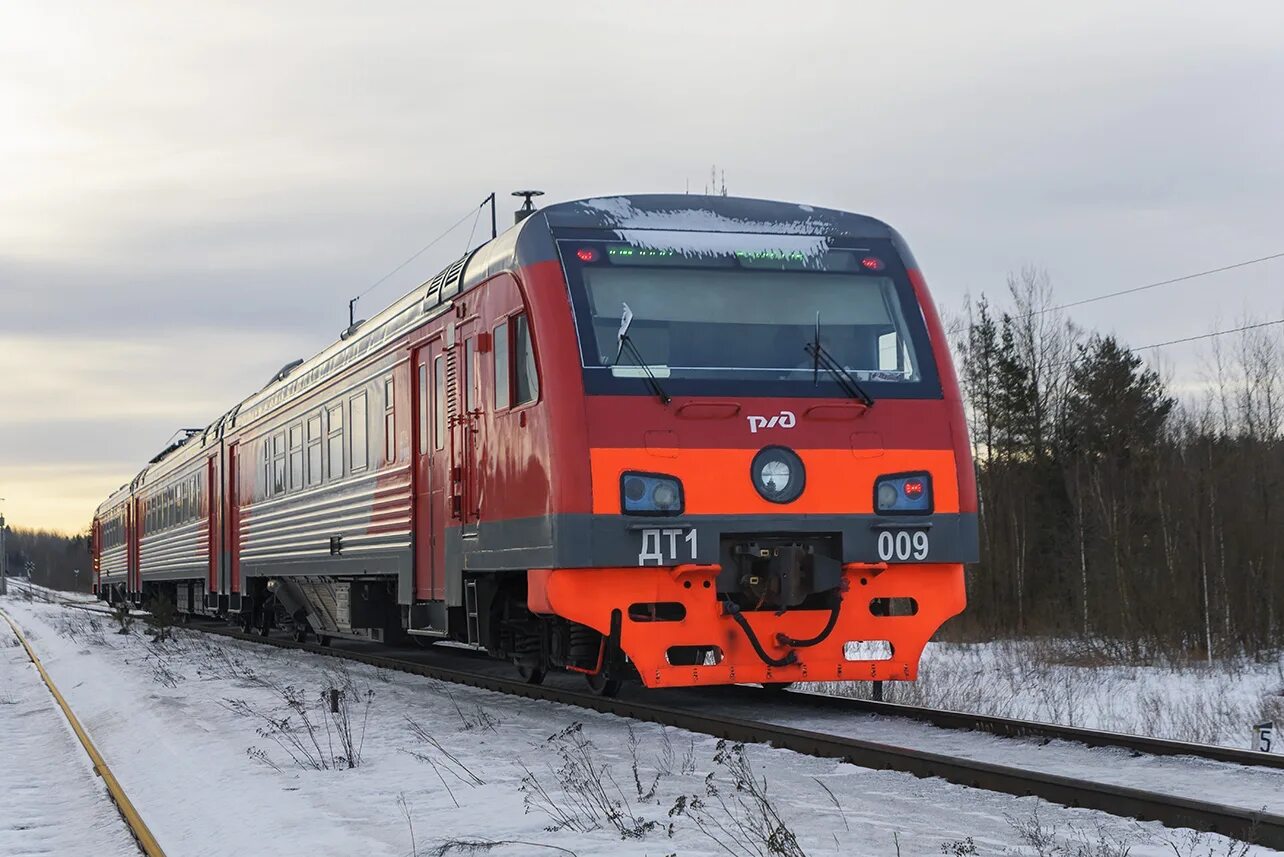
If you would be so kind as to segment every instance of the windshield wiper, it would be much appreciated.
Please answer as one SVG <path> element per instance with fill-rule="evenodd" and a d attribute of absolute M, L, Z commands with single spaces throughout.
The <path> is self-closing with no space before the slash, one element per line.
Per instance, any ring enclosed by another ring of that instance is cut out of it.
<path fill-rule="evenodd" d="M 820 338 L 820 315 L 817 311 L 814 338 L 813 342 L 805 344 L 804 349 L 813 359 L 813 383 L 818 386 L 819 378 L 819 371 L 822 367 L 831 375 L 846 395 L 860 401 L 868 407 L 874 405 L 874 400 L 827 350 L 822 346 Z"/>
<path fill-rule="evenodd" d="M 618 335 L 619 345 L 615 359 L 611 365 L 618 365 L 623 351 L 627 348 L 634 362 L 642 368 L 650 386 L 663 405 L 668 405 L 672 400 L 660 385 L 650 366 L 640 353 L 627 333 L 633 317 L 633 314 L 626 302 L 623 306 L 620 329 Z"/>

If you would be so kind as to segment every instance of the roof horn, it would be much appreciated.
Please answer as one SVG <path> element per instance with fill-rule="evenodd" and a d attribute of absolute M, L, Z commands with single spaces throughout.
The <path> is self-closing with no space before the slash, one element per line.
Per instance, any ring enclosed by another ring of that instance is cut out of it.
<path fill-rule="evenodd" d="M 537 211 L 532 201 L 533 197 L 541 196 L 545 193 L 540 190 L 520 190 L 512 192 L 512 196 L 525 198 L 522 207 L 515 212 L 515 223 L 519 223 Z"/>

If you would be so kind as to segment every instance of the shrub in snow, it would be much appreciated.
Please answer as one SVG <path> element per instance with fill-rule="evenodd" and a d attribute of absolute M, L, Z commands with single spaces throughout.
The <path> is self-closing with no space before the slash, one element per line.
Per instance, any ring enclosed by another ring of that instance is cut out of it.
<path fill-rule="evenodd" d="M 264 682 L 277 696 L 277 705 L 263 707 L 244 699 L 225 699 L 222 704 L 228 711 L 258 721 L 257 734 L 274 742 L 284 751 L 296 767 L 306 770 L 352 769 L 360 766 L 366 728 L 374 695 L 373 689 L 357 690 L 349 679 L 333 684 L 314 696 L 299 687 Z M 251 747 L 247 752 L 250 756 L 280 770 L 263 751 Z"/>
<path fill-rule="evenodd" d="M 561 763 L 551 770 L 552 788 L 533 771 L 526 767 L 521 785 L 527 812 L 536 811 L 546 814 L 552 823 L 547 829 L 551 831 L 564 830 L 585 833 L 607 825 L 614 828 L 623 839 L 639 839 L 662 826 L 658 821 L 646 819 L 636 813 L 629 799 L 612 774 L 609 765 L 600 760 L 592 742 L 583 735 L 582 723 L 576 722 L 546 739 L 545 745 L 555 753 Z M 668 833 L 672 835 L 673 827 L 670 823 Z"/>
<path fill-rule="evenodd" d="M 730 744 L 724 739 L 719 739 L 713 759 L 717 769 L 706 776 L 704 794 L 678 797 L 669 813 L 671 818 L 686 817 L 691 819 L 699 830 L 728 853 L 740 857 L 807 857 L 796 836 L 769 795 L 767 779 L 756 775 L 741 743 Z"/>
<path fill-rule="evenodd" d="M 148 612 L 145 619 L 149 634 L 155 643 L 162 643 L 172 639 L 173 628 L 177 615 L 176 607 L 169 598 L 162 594 L 151 599 L 146 603 L 145 608 Z"/>
<path fill-rule="evenodd" d="M 119 628 L 117 633 L 123 635 L 127 635 L 131 633 L 133 622 L 133 618 L 130 614 L 130 606 L 126 603 L 121 603 L 113 607 L 111 615 L 114 621 L 118 622 Z"/>

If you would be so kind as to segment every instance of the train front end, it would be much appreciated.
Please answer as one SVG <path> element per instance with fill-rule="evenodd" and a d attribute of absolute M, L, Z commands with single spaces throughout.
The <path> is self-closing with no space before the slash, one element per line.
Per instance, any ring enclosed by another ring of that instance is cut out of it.
<path fill-rule="evenodd" d="M 528 603 L 532 613 L 557 616 L 600 632 L 603 640 L 594 669 L 633 672 L 650 687 L 836 680 L 913 680 L 925 642 L 965 605 L 964 563 L 977 560 L 975 485 L 963 411 L 944 333 L 923 279 L 900 235 L 880 221 L 854 214 L 782 203 L 709 197 L 619 197 L 560 206 L 546 213 L 574 319 L 588 443 L 589 512 L 558 524 L 568 566 L 528 572 Z"/>

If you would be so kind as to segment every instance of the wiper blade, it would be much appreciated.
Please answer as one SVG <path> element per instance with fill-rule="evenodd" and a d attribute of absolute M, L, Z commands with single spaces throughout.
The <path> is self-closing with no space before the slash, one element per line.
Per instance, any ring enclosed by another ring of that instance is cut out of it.
<path fill-rule="evenodd" d="M 806 353 L 813 358 L 813 384 L 819 385 L 819 371 L 822 367 L 832 376 L 844 393 L 868 406 L 874 405 L 874 400 L 830 353 L 825 349 L 820 340 L 820 319 L 817 313 L 814 341 L 803 346 Z"/>
<path fill-rule="evenodd" d="M 640 353 L 627 333 L 633 318 L 633 314 L 626 302 L 622 306 L 622 315 L 618 338 L 619 344 L 615 359 L 611 365 L 618 365 L 621 356 L 626 347 L 635 363 L 641 367 L 645 374 L 652 389 L 664 405 L 668 405 L 671 399 L 660 385 L 649 364 L 642 357 Z"/>

